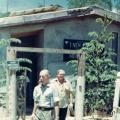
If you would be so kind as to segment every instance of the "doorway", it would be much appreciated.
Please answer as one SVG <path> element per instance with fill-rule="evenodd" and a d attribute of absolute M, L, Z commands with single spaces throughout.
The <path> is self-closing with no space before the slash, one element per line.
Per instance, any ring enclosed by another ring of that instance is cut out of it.
<path fill-rule="evenodd" d="M 26 108 L 27 114 L 31 114 L 34 102 L 33 99 L 33 92 L 34 88 L 37 84 L 39 71 L 43 68 L 43 54 L 24 52 L 17 52 L 17 56 L 15 57 L 20 58 L 26 58 L 32 61 L 32 64 L 24 63 L 21 64 L 21 65 L 29 68 L 33 71 L 31 72 L 27 72 L 27 75 L 29 79 L 29 82 L 27 82 L 26 91 Z M 38 47 L 42 48 L 43 46 L 43 31 L 34 31 L 36 32 L 24 33 L 15 34 L 10 37 L 15 38 L 16 38 L 20 39 L 22 43 L 20 44 L 12 43 L 11 46 L 24 47 L 31 47 L 31 49 L 35 47 L 36 48 L 40 48 Z"/>

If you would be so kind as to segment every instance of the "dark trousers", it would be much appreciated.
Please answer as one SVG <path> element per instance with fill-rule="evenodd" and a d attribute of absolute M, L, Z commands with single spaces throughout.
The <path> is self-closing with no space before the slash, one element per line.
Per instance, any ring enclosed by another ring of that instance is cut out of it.
<path fill-rule="evenodd" d="M 66 118 L 67 112 L 67 108 L 60 108 L 59 111 L 59 120 L 65 120 Z"/>

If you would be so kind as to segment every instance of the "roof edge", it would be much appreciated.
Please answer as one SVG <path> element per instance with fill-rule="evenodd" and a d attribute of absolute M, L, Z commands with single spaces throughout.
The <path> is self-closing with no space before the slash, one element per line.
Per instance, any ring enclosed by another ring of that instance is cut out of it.
<path fill-rule="evenodd" d="M 68 18 L 72 18 L 84 16 L 91 15 L 97 15 L 103 17 L 106 15 L 108 16 L 108 18 L 112 19 L 117 22 L 120 22 L 120 14 L 112 12 L 112 11 L 104 9 L 98 6 L 94 5 L 90 6 L 89 6 L 78 8 L 68 9 L 56 11 L 45 12 L 41 13 L 33 14 L 26 15 L 14 16 L 2 18 L 0 18 L 0 28 L 5 27 L 11 26 L 15 26 L 25 24 L 41 22 L 46 22 L 52 20 L 58 20 L 64 18 L 64 19 Z"/>

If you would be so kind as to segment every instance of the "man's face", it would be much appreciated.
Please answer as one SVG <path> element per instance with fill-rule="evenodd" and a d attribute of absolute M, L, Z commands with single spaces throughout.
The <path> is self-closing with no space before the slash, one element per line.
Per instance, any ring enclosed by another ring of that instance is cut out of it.
<path fill-rule="evenodd" d="M 58 73 L 57 77 L 59 81 L 59 82 L 63 82 L 64 80 L 64 74 L 60 74 Z"/>
<path fill-rule="evenodd" d="M 47 74 L 45 75 L 39 75 L 39 79 L 40 83 L 44 85 L 48 84 L 49 80 L 49 76 Z"/>

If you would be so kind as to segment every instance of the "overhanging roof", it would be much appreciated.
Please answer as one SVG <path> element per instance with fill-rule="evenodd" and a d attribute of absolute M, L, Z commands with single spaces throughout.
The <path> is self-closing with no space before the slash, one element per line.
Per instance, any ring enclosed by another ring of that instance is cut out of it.
<path fill-rule="evenodd" d="M 108 18 L 112 19 L 117 22 L 120 22 L 120 14 L 112 12 L 113 11 L 106 10 L 100 7 L 96 6 L 88 6 L 90 7 L 86 7 L 70 9 L 56 11 L 41 13 L 25 15 L 15 16 L 8 17 L 2 18 L 0 18 L 0 28 L 7 27 L 9 27 L 21 25 L 28 24 L 41 23 L 50 21 L 66 19 L 85 16 L 91 15 L 95 15 L 104 17 L 106 14 Z"/>

